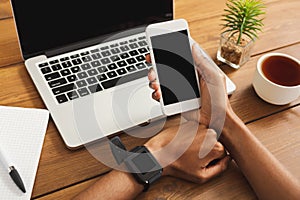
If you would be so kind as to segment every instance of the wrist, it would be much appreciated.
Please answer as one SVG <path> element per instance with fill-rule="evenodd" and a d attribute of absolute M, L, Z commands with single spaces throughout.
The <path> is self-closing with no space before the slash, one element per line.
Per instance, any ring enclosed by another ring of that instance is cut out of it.
<path fill-rule="evenodd" d="M 159 151 L 162 147 L 162 146 L 156 143 L 156 144 L 150 142 L 146 142 L 144 145 L 154 157 L 163 169 L 162 175 L 164 176 L 169 175 L 169 167 L 164 165 L 165 161 L 164 157 Z"/>

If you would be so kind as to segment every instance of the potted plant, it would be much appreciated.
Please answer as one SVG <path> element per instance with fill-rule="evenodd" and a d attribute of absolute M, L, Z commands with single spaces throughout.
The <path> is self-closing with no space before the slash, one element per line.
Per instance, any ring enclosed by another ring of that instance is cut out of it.
<path fill-rule="evenodd" d="M 226 8 L 224 10 L 225 14 L 222 15 L 223 24 L 221 24 L 223 31 L 221 35 L 219 48 L 217 54 L 217 59 L 222 62 L 223 62 L 236 69 L 237 69 L 249 60 L 250 56 L 251 50 L 255 41 L 258 37 L 258 32 L 262 32 L 263 22 L 263 16 L 266 12 L 264 10 L 265 6 L 261 0 L 229 0 L 226 4 Z"/>

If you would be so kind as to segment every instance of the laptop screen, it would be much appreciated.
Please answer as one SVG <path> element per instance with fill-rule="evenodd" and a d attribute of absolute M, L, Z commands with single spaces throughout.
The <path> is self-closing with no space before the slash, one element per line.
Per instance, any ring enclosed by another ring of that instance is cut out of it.
<path fill-rule="evenodd" d="M 144 26 L 150 23 L 158 22 L 173 19 L 173 0 L 154 0 L 150 1 L 132 0 L 86 0 L 82 1 L 60 0 L 12 0 L 13 9 L 19 38 L 24 59 L 32 56 L 42 54 L 48 50 L 52 50 L 80 42 L 87 41 L 91 39 L 100 38 L 100 36 L 109 36 L 118 32 L 137 27 Z M 95 44 L 100 42 L 97 39 Z"/>

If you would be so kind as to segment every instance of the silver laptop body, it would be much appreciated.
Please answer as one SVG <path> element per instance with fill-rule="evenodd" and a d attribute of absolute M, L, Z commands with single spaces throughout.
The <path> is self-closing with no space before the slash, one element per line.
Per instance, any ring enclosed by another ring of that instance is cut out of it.
<path fill-rule="evenodd" d="M 152 91 L 148 85 L 147 72 L 150 66 L 141 58 L 148 53 L 148 47 L 145 43 L 145 28 L 148 24 L 173 19 L 173 0 L 157 0 L 151 1 L 151 5 L 144 6 L 140 1 L 107 1 L 87 0 L 83 3 L 79 2 L 60 0 L 32 1 L 12 0 L 12 4 L 19 41 L 26 67 L 62 138 L 68 148 L 74 149 L 124 130 L 132 129 L 164 117 L 159 104 L 151 98 Z M 235 89 L 234 83 L 229 83 L 229 94 Z"/>

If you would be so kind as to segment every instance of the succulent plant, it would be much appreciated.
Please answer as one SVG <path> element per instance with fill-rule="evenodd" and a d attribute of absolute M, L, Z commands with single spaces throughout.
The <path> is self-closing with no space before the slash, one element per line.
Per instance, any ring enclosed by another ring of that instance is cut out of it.
<path fill-rule="evenodd" d="M 229 0 L 226 4 L 227 8 L 224 9 L 225 14 L 222 15 L 224 23 L 220 25 L 222 25 L 223 33 L 229 32 L 229 38 L 237 34 L 238 34 L 236 44 L 239 44 L 243 34 L 247 35 L 251 40 L 255 40 L 258 36 L 258 32 L 262 31 L 263 23 L 264 18 L 263 17 L 265 14 L 265 10 L 264 12 L 265 7 L 264 3 L 260 0 Z"/>

